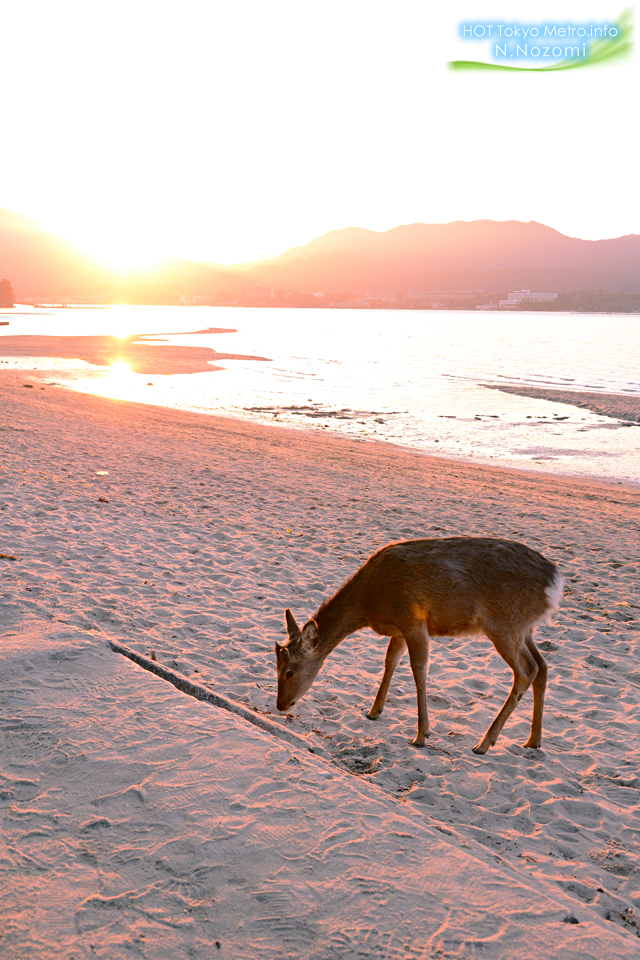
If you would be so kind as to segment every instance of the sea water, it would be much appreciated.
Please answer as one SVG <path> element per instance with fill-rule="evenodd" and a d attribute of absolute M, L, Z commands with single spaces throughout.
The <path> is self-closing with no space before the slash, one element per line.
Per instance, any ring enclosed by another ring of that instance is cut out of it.
<path fill-rule="evenodd" d="M 640 315 L 529 312 L 369 310 L 203 307 L 120 306 L 99 308 L 36 309 L 24 308 L 2 312 L 10 326 L 0 327 L 0 369 L 20 368 L 72 389 L 104 396 L 299 428 L 332 431 L 367 440 L 377 440 L 476 462 L 640 482 L 640 428 L 572 406 L 503 393 L 491 388 L 502 385 L 539 386 L 572 391 L 604 392 L 640 397 Z M 103 368 L 79 361 L 2 357 L 2 336 L 18 335 L 159 334 L 166 345 L 207 347 L 252 358 L 215 361 L 216 371 L 186 375 L 134 374 L 122 364 Z M 232 332 L 194 333 L 209 328 L 230 328 Z"/>

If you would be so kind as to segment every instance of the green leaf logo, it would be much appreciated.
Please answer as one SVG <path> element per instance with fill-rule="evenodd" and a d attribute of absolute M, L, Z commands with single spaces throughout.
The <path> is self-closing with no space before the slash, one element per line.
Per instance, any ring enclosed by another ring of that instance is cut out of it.
<path fill-rule="evenodd" d="M 586 67 L 610 62 L 628 57 L 634 51 L 632 9 L 627 7 L 612 25 L 619 31 L 614 38 L 599 38 L 589 44 L 586 56 L 578 58 L 569 58 L 541 67 L 514 66 L 483 61 L 465 60 L 449 61 L 448 65 L 450 69 L 458 71 L 467 70 L 480 70 L 545 73 Z"/>

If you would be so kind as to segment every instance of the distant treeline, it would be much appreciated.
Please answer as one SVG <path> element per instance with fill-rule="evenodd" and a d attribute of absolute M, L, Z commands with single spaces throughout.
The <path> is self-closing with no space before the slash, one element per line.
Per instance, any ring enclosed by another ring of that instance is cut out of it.
<path fill-rule="evenodd" d="M 640 313 L 640 294 L 632 294 L 599 290 L 593 291 L 577 290 L 559 294 L 556 300 L 544 302 L 523 301 L 520 307 L 521 310 L 532 311 L 563 311 L 621 313 Z"/>
<path fill-rule="evenodd" d="M 312 294 L 303 292 L 272 289 L 268 295 L 256 295 L 256 288 L 234 293 L 230 291 L 212 295 L 189 295 L 167 285 L 160 289 L 150 286 L 146 288 L 128 289 L 122 288 L 119 294 L 93 298 L 81 298 L 63 297 L 57 300 L 25 298 L 24 302 L 33 302 L 42 305 L 49 302 L 110 304 L 117 303 L 152 305 L 198 305 L 277 308 L 326 308 L 410 310 L 475 310 L 477 306 L 498 310 L 500 301 L 508 298 L 507 290 L 489 293 L 483 290 L 443 290 L 428 292 L 397 291 L 365 292 L 319 292 Z M 512 310 L 557 312 L 640 313 L 640 294 L 597 290 L 575 290 L 559 294 L 555 300 L 542 302 L 525 300 Z M 8 280 L 0 282 L 0 306 L 13 306 L 13 292 Z"/>

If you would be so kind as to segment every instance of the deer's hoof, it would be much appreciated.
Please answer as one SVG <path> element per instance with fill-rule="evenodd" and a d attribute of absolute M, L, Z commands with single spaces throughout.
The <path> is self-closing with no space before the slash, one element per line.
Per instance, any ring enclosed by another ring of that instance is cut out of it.
<path fill-rule="evenodd" d="M 373 708 L 366 715 L 367 719 L 372 720 L 372 721 L 377 719 L 383 711 L 382 708 L 378 711 L 374 711 Z"/>
<path fill-rule="evenodd" d="M 486 754 L 486 753 L 489 748 L 490 744 L 481 741 L 472 748 L 472 750 L 475 754 L 482 755 Z"/>
<path fill-rule="evenodd" d="M 537 749 L 541 749 L 541 740 L 534 741 L 530 738 L 524 745 L 523 743 L 523 748 Z"/>
<path fill-rule="evenodd" d="M 418 748 L 424 748 L 426 745 L 424 736 L 417 736 L 412 742 L 411 740 L 411 745 Z M 428 737 L 430 734 L 425 735 Z"/>

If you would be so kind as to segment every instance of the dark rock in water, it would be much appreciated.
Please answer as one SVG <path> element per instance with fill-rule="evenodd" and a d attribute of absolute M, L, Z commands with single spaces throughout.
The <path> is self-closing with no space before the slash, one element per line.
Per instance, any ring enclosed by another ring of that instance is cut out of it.
<path fill-rule="evenodd" d="M 2 279 L 0 282 L 0 307 L 5 308 L 10 308 L 14 306 L 14 293 L 10 282 L 6 279 Z"/>

